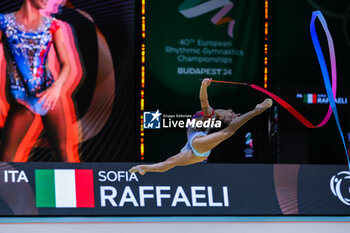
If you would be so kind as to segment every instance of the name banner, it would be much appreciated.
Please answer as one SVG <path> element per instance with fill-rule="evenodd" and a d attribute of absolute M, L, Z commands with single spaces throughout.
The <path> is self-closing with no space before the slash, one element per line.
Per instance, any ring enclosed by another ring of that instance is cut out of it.
<path fill-rule="evenodd" d="M 325 215 L 350 215 L 350 174 L 345 166 L 335 165 L 280 165 L 266 164 L 262 165 L 232 164 L 199 164 L 186 167 L 179 167 L 165 173 L 148 173 L 143 176 L 129 173 L 128 169 L 136 164 L 128 163 L 85 163 L 81 164 L 67 163 L 0 163 L 0 216 L 49 216 L 78 215 L 101 216 L 105 215 L 126 216 L 153 215 Z"/>

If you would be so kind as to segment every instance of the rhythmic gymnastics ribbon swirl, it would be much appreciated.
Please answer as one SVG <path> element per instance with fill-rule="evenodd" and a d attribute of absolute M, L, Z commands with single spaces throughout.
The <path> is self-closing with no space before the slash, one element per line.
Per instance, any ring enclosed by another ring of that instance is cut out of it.
<path fill-rule="evenodd" d="M 249 86 L 252 88 L 265 94 L 272 98 L 290 113 L 304 125 L 309 128 L 318 128 L 323 126 L 329 121 L 332 111 L 340 134 L 347 158 L 348 165 L 350 171 L 350 162 L 348 153 L 344 137 L 340 123 L 335 101 L 337 88 L 336 60 L 333 40 L 328 28 L 327 24 L 325 19 L 320 11 L 313 11 L 310 27 L 311 36 L 316 53 L 320 66 L 326 90 L 330 105 L 327 113 L 321 123 L 315 126 L 307 119 L 289 104 L 285 101 L 279 97 L 265 89 L 254 84 L 214 80 L 212 82 L 224 83 Z M 330 59 L 331 68 L 332 84 L 331 84 L 327 67 L 322 51 L 317 35 L 315 25 L 316 18 L 318 18 L 326 35 L 328 44 Z"/>
<path fill-rule="evenodd" d="M 180 13 L 184 15 L 187 18 L 193 18 L 222 7 L 222 9 L 216 14 L 211 18 L 211 22 L 216 25 L 218 25 L 228 23 L 228 34 L 232 39 L 233 37 L 233 30 L 235 22 L 235 20 L 230 17 L 223 17 L 233 8 L 234 4 L 229 0 L 212 0 L 202 3 L 200 3 L 204 1 L 202 0 L 186 0 L 180 5 L 178 9 Z"/>
<path fill-rule="evenodd" d="M 333 113 L 342 141 L 345 151 L 350 171 L 350 162 L 348 152 L 339 119 L 338 113 L 335 102 L 336 94 L 333 88 L 331 88 L 331 84 L 330 82 L 329 75 L 325 61 L 316 32 L 315 23 L 316 17 L 318 18 L 326 34 L 327 39 L 329 48 L 329 52 L 331 61 L 331 67 L 332 81 L 333 87 L 336 86 L 336 71 L 336 61 L 333 41 L 328 28 L 326 21 L 324 17 L 320 11 L 314 11 L 312 15 L 310 26 L 310 30 L 312 39 L 314 46 L 320 65 L 325 85 L 327 94 L 329 100 L 330 106 L 333 111 Z M 333 93 L 332 90 L 333 89 Z"/>

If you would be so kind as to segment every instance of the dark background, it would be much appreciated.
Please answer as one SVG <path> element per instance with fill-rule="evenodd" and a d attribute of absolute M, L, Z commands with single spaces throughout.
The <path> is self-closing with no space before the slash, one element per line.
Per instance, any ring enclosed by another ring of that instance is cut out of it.
<path fill-rule="evenodd" d="M 288 1 L 276 0 L 271 2 L 270 13 L 270 67 L 269 88 L 275 92 L 297 109 L 315 125 L 319 124 L 327 112 L 329 105 L 325 104 L 317 105 L 303 104 L 301 100 L 296 98 L 296 93 L 305 93 L 326 94 L 321 71 L 312 42 L 309 27 L 311 19 L 312 11 L 319 10 L 323 13 L 334 42 L 337 67 L 337 96 L 349 98 L 350 77 L 350 70 L 349 66 L 350 58 L 350 2 L 345 0 L 337 1 L 313 0 L 306 0 Z M 279 110 L 280 142 L 280 155 L 274 162 L 291 163 L 319 163 L 342 164 L 346 163 L 346 157 L 342 142 L 333 115 L 324 127 L 316 129 L 309 129 L 300 124 L 297 120 L 284 110 Z M 346 142 L 348 143 L 349 123 L 349 104 L 344 105 L 337 105 L 340 120 Z M 316 29 L 330 75 L 329 53 L 325 34 L 318 20 L 316 20 Z"/>

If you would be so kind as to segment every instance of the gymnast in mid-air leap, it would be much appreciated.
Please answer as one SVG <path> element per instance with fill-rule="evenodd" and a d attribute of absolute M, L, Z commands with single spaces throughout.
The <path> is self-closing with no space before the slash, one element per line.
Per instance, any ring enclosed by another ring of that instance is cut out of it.
<path fill-rule="evenodd" d="M 212 80 L 210 79 L 203 79 L 200 91 L 200 99 L 202 111 L 196 113 L 193 117 L 196 121 L 204 121 L 213 118 L 222 122 L 222 124 L 227 125 L 225 128 L 216 132 L 211 132 L 211 128 L 199 127 L 189 127 L 187 130 L 188 143 L 182 148 L 181 152 L 173 156 L 162 162 L 146 165 L 144 164 L 132 167 L 128 172 L 133 173 L 138 172 L 143 175 L 148 172 L 164 172 L 176 166 L 181 166 L 193 164 L 201 162 L 207 158 L 213 148 L 214 148 L 222 142 L 232 136 L 241 126 L 254 117 L 262 113 L 267 109 L 271 107 L 273 103 L 271 99 L 266 99 L 261 103 L 256 105 L 256 108 L 242 115 L 234 113 L 231 108 L 227 110 L 219 109 L 214 110 L 209 104 L 207 92 L 207 87 L 211 84 Z"/>

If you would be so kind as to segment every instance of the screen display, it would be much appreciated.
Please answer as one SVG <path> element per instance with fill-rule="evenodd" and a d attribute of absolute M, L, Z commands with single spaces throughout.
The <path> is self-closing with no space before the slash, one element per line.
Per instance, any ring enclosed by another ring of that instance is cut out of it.
<path fill-rule="evenodd" d="M 2 133 L 2 161 L 26 162 L 30 161 L 101 162 L 134 161 L 138 146 L 136 125 L 138 116 L 137 107 L 140 100 L 135 96 L 137 84 L 135 77 L 136 60 L 135 55 L 135 1 L 57 0 L 49 0 L 41 10 L 42 19 L 29 23 L 24 21 L 19 10 L 24 1 L 4 0 L 0 4 L 2 39 L 0 61 L 1 72 L 0 79 L 1 88 L 0 97 L 0 125 Z M 56 103 L 50 102 L 53 92 L 58 96 Z M 33 77 L 38 81 L 30 87 Z"/>

